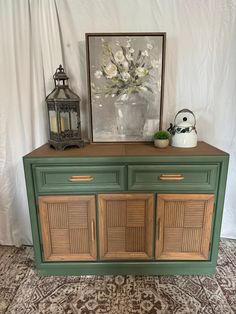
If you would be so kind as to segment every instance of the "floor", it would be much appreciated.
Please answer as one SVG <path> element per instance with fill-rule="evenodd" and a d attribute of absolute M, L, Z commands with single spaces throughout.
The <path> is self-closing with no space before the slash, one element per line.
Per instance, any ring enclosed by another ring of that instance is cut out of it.
<path fill-rule="evenodd" d="M 236 240 L 222 240 L 220 246 L 217 270 L 214 276 L 89 276 L 41 277 L 37 276 L 34 269 L 33 252 L 32 247 L 0 247 L 0 313 L 19 314 L 33 313 L 38 314 L 47 314 L 51 313 L 60 314 L 64 313 L 69 314 L 79 313 L 84 314 L 102 313 L 123 314 L 129 313 L 136 314 L 150 314 L 159 313 L 168 314 L 177 313 L 181 314 L 200 313 L 215 313 L 219 314 L 236 313 Z"/>

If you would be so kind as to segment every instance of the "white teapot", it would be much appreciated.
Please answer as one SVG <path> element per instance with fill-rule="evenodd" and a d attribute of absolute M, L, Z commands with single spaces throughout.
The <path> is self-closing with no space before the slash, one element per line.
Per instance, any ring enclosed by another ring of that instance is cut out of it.
<path fill-rule="evenodd" d="M 181 109 L 176 115 L 174 121 L 174 126 L 171 125 L 168 131 L 172 134 L 172 138 L 171 145 L 175 147 L 182 147 L 187 148 L 196 147 L 197 145 L 197 138 L 196 123 L 196 119 L 194 114 L 191 110 L 187 109 Z"/>

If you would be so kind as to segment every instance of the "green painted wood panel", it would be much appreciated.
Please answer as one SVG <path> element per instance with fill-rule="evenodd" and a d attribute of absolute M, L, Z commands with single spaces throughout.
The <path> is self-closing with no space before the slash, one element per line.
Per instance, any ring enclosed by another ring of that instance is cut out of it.
<path fill-rule="evenodd" d="M 213 274 L 215 270 L 215 264 L 211 262 L 191 262 L 187 261 L 175 262 L 170 262 L 166 261 L 160 262 L 151 262 L 153 261 L 145 262 L 141 261 L 137 262 L 125 261 L 112 261 L 107 262 L 92 262 L 62 263 L 47 263 L 39 264 L 37 268 L 38 274 L 43 276 L 56 275 L 98 275 L 96 274 L 105 275 L 118 275 L 116 274 L 125 275 L 190 275 L 188 274 L 196 275 Z"/>
<path fill-rule="evenodd" d="M 162 165 L 161 164 L 155 165 L 132 165 L 128 166 L 128 190 L 141 190 L 148 191 L 152 190 L 157 191 L 164 191 L 162 190 L 171 191 L 182 191 L 180 190 L 189 191 L 193 190 L 196 191 L 201 191 L 205 192 L 209 191 L 213 191 L 216 189 L 218 180 L 219 172 L 219 164 L 190 164 L 182 164 L 174 163 L 176 164 Z M 182 175 L 184 179 L 179 181 L 171 180 L 161 180 L 161 175 L 167 175 L 174 174 L 178 174 Z"/>
<path fill-rule="evenodd" d="M 70 166 L 66 165 L 62 166 L 52 165 L 47 166 L 39 166 L 33 167 L 33 172 L 35 179 L 37 191 L 40 193 L 50 193 L 59 192 L 63 193 L 80 191 L 78 192 L 87 191 L 120 191 L 124 190 L 125 186 L 125 166 L 120 165 L 106 166 L 98 166 L 100 165 L 92 166 Z M 92 180 L 91 181 L 71 182 L 70 179 L 73 176 L 91 176 Z"/>

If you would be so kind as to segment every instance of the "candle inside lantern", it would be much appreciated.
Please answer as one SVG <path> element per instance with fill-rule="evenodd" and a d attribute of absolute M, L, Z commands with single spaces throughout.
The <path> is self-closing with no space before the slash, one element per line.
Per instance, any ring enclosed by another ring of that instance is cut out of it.
<path fill-rule="evenodd" d="M 50 119 L 50 128 L 51 132 L 55 132 L 56 133 L 58 132 L 57 117 L 55 116 L 51 116 Z M 61 131 L 65 131 L 66 127 L 65 129 L 65 118 L 63 117 L 60 118 L 61 124 Z"/>

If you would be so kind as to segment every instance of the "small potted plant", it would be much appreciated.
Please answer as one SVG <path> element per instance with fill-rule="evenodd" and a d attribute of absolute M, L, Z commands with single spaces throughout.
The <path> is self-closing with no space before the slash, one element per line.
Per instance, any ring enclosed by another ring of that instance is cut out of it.
<path fill-rule="evenodd" d="M 168 131 L 160 130 L 155 133 L 153 137 L 154 137 L 154 145 L 159 148 L 164 148 L 168 146 L 169 145 L 170 133 Z"/>

